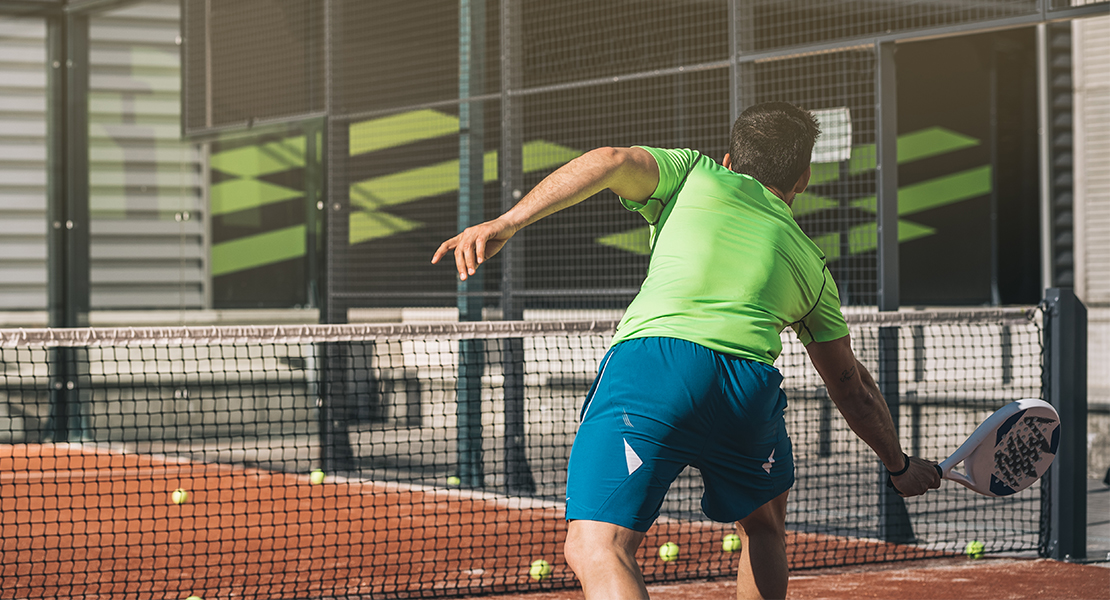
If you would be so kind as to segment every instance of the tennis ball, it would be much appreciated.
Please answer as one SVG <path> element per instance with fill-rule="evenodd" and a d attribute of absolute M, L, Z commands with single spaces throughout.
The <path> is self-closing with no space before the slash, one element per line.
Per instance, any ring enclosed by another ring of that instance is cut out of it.
<path fill-rule="evenodd" d="M 724 552 L 734 552 L 740 550 L 742 546 L 741 538 L 736 534 L 728 534 L 723 537 L 722 548 Z"/>
<path fill-rule="evenodd" d="M 325 472 L 320 469 L 314 469 L 310 474 L 310 483 L 313 485 L 317 485 L 323 483 L 325 479 Z"/>
<path fill-rule="evenodd" d="M 672 542 L 668 542 L 659 547 L 659 556 L 664 562 L 668 562 L 676 560 L 679 554 L 679 546 Z"/>
<path fill-rule="evenodd" d="M 201 597 L 197 596 L 190 596 L 185 600 L 203 600 Z"/>
<path fill-rule="evenodd" d="M 977 559 L 982 557 L 985 549 L 985 546 L 983 542 L 976 540 L 968 542 L 965 548 L 965 554 L 972 559 Z"/>
<path fill-rule="evenodd" d="M 531 563 L 529 574 L 534 581 L 541 581 L 547 578 L 551 575 L 552 569 L 551 565 L 545 560 L 541 559 L 537 559 Z"/>
<path fill-rule="evenodd" d="M 189 493 L 185 489 L 179 488 L 172 492 L 171 499 L 174 504 L 182 504 L 186 503 L 189 499 Z"/>
<path fill-rule="evenodd" d="M 448 485 L 455 486 L 461 485 L 461 479 L 456 476 L 449 476 L 447 480 Z"/>

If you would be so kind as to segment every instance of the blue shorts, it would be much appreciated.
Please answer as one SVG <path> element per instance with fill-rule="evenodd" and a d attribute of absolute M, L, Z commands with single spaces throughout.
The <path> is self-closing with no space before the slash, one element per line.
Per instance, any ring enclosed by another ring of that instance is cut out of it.
<path fill-rule="evenodd" d="M 772 366 L 723 354 L 691 342 L 669 338 L 641 338 L 621 342 L 608 351 L 582 409 L 581 423 L 570 455 L 566 519 L 603 521 L 645 533 L 657 518 L 667 490 L 687 464 L 700 469 L 704 484 L 702 509 L 706 516 L 718 522 L 736 522 L 789 489 L 794 484 L 794 462 L 783 415 L 787 402 L 780 386 L 783 376 Z"/>

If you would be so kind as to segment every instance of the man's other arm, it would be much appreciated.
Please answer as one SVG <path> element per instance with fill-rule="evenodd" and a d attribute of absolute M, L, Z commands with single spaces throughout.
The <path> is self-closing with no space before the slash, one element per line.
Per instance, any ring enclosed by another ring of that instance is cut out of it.
<path fill-rule="evenodd" d="M 606 189 L 610 189 L 621 197 L 634 202 L 645 202 L 653 194 L 659 182 L 659 171 L 657 163 L 650 153 L 640 148 L 598 148 L 578 157 L 559 168 L 543 180 L 511 209 L 496 219 L 468 228 L 458 235 L 444 242 L 436 251 L 431 262 L 436 264 L 446 254 L 453 251 L 459 278 L 465 280 L 483 262 L 496 254 L 517 231 L 553 213 L 574 205 Z"/>
<path fill-rule="evenodd" d="M 872 376 L 856 358 L 851 347 L 849 336 L 827 342 L 812 342 L 806 346 L 807 353 L 826 385 L 830 397 L 855 434 L 871 447 L 889 471 L 896 472 L 905 468 L 904 454 L 886 402 Z M 940 487 L 940 477 L 933 463 L 916 457 L 911 457 L 909 468 L 900 476 L 892 477 L 894 485 L 903 496 L 915 496 Z"/>

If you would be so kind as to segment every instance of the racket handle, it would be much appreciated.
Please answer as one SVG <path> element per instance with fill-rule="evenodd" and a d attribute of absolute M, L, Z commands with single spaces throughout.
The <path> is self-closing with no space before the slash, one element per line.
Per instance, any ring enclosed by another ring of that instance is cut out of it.
<path fill-rule="evenodd" d="M 934 465 L 934 466 L 938 473 L 938 477 L 939 475 L 942 480 L 944 478 L 944 474 L 942 468 L 938 465 Z"/>

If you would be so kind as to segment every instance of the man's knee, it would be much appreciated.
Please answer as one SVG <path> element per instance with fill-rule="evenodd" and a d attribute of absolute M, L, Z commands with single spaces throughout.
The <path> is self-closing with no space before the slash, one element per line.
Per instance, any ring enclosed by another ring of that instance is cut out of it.
<path fill-rule="evenodd" d="M 591 566 L 606 563 L 615 559 L 624 562 L 630 558 L 634 561 L 635 553 L 645 534 L 622 527 L 606 523 L 589 521 L 571 521 L 563 552 L 569 565 L 576 573 Z"/>
<path fill-rule="evenodd" d="M 785 538 L 785 525 L 787 492 L 765 504 L 748 516 L 738 522 L 741 530 L 748 535 L 773 535 Z"/>

